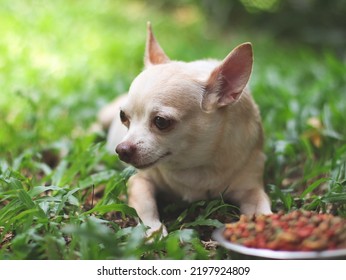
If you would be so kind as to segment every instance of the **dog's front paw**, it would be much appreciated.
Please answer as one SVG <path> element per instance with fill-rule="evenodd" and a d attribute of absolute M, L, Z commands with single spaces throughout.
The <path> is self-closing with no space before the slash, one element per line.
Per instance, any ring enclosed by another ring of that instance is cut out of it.
<path fill-rule="evenodd" d="M 241 213 L 246 215 L 261 214 L 272 214 L 270 202 L 270 200 L 266 194 L 262 189 L 255 189 L 246 197 L 244 197 L 240 204 L 240 209 Z"/>
<path fill-rule="evenodd" d="M 168 235 L 168 232 L 166 227 L 161 223 L 158 225 L 152 226 L 148 228 L 146 232 L 146 236 L 150 239 L 154 237 L 159 235 L 160 237 L 164 237 Z"/>

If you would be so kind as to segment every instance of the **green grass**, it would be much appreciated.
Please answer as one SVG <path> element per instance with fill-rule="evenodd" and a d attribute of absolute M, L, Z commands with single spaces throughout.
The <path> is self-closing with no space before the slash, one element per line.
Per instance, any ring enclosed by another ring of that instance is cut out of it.
<path fill-rule="evenodd" d="M 91 132 L 89 128 L 95 120 L 99 109 L 117 95 L 125 92 L 131 81 L 141 70 L 144 47 L 146 21 L 151 20 L 157 37 L 166 51 L 173 59 L 192 60 L 207 57 L 223 58 L 236 45 L 244 41 L 252 41 L 255 49 L 255 67 L 251 82 L 253 94 L 261 109 L 266 136 L 266 153 L 268 157 L 265 175 L 266 186 L 272 200 L 273 210 L 290 210 L 301 208 L 317 211 L 326 211 L 346 217 L 346 103 L 343 98 L 346 88 L 346 61 L 327 50 L 318 52 L 298 44 L 290 45 L 278 42 L 266 35 L 260 36 L 250 32 L 225 34 L 209 24 L 195 6 L 184 6 L 169 13 L 144 4 L 140 1 L 100 1 L 36 1 L 0 1 L 0 21 L 2 36 L 0 44 L 0 259 L 218 259 L 233 258 L 230 253 L 210 242 L 210 234 L 215 227 L 236 218 L 235 208 L 219 199 L 211 201 L 201 201 L 188 206 L 169 205 L 162 208 L 162 216 L 171 233 L 165 238 L 154 237 L 155 241 L 150 243 L 144 238 L 144 226 L 135 226 L 135 211 L 126 204 L 126 180 L 133 173 L 131 169 L 122 170 L 116 157 L 107 153 L 104 148 L 105 134 Z"/>

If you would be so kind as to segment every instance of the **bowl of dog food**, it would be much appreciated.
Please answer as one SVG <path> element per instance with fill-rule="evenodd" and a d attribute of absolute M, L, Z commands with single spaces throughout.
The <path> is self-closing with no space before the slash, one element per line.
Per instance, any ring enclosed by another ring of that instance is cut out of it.
<path fill-rule="evenodd" d="M 346 219 L 329 214 L 324 214 L 308 211 L 300 210 L 296 210 L 286 214 L 283 212 L 267 215 L 259 215 L 249 216 L 241 215 L 238 222 L 227 224 L 222 228 L 216 230 L 213 234 L 213 238 L 222 246 L 228 249 L 241 258 L 282 259 L 346 259 Z"/>

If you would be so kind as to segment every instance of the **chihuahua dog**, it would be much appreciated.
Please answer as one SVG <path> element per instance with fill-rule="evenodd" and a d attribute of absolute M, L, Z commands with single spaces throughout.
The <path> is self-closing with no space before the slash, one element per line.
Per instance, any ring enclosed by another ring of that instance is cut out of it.
<path fill-rule="evenodd" d="M 146 47 L 144 60 L 145 68 L 132 82 L 128 94 L 117 99 L 100 112 L 99 119 L 104 126 L 110 126 L 107 142 L 108 149 L 117 153 L 122 161 L 135 167 L 139 171 L 128 180 L 129 205 L 135 209 L 143 223 L 149 227 L 149 232 L 161 230 L 163 235 L 167 234 L 166 228 L 160 221 L 156 201 L 157 192 L 165 192 L 172 196 L 191 202 L 221 196 L 228 200 L 239 205 L 242 214 L 271 214 L 270 203 L 263 186 L 263 175 L 265 156 L 262 151 L 263 135 L 259 110 L 250 94 L 247 85 L 252 71 L 253 59 L 252 47 L 250 43 L 244 43 L 235 48 L 223 61 L 205 60 L 191 62 L 171 61 L 156 40 L 148 22 Z"/>

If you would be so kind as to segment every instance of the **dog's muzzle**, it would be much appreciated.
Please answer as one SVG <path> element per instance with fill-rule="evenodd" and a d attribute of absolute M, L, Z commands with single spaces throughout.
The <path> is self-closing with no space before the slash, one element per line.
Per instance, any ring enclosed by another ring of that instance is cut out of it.
<path fill-rule="evenodd" d="M 118 145 L 117 146 L 115 150 L 116 152 L 119 156 L 120 160 L 121 160 L 127 163 L 131 164 L 132 161 L 133 163 L 133 160 L 136 154 L 137 149 L 135 144 L 128 142 L 123 142 Z"/>

